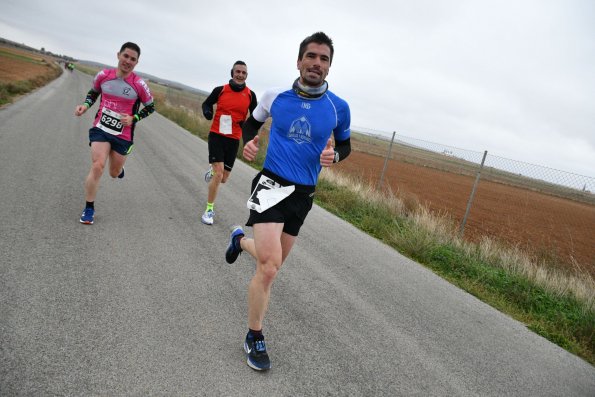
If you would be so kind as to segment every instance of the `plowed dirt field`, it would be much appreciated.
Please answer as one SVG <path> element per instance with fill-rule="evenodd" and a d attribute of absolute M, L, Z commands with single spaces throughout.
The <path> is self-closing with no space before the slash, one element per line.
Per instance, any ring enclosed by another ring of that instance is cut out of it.
<path fill-rule="evenodd" d="M 504 184 L 480 180 L 465 228 L 465 238 L 476 241 L 483 235 L 518 246 L 540 257 L 558 258 L 559 267 L 577 267 L 588 272 L 595 277 L 595 206 Z M 420 203 L 425 204 L 433 211 L 448 212 L 458 225 L 462 221 L 475 178 L 393 160 L 389 160 L 383 183 L 394 191 L 409 197 L 414 196 Z M 384 163 L 384 158 L 357 151 L 353 151 L 347 160 L 338 164 L 336 169 L 377 185 Z"/>

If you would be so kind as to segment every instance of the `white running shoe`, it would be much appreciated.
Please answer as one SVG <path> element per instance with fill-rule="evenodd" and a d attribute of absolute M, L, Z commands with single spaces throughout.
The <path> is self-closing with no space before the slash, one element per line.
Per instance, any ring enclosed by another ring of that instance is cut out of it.
<path fill-rule="evenodd" d="M 210 210 L 208 210 L 204 212 L 201 218 L 202 223 L 206 224 L 207 225 L 213 225 L 214 221 L 214 211 Z"/>

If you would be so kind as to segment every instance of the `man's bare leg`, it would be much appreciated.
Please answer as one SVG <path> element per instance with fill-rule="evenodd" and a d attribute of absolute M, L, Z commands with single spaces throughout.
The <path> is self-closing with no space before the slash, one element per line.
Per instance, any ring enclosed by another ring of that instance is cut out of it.
<path fill-rule="evenodd" d="M 111 150 L 111 145 L 107 142 L 91 142 L 91 158 L 92 162 L 90 171 L 85 181 L 85 200 L 88 202 L 94 202 L 97 194 L 100 179 L 104 171 L 105 166 Z"/>
<path fill-rule="evenodd" d="M 271 287 L 277 273 L 290 251 L 295 241 L 296 237 L 283 233 L 283 224 L 277 223 L 262 223 L 253 225 L 254 233 L 254 239 L 243 238 L 240 242 L 241 247 L 256 258 L 256 271 L 249 285 L 248 292 L 248 325 L 250 329 L 257 330 L 261 330 L 263 320 L 267 310 L 270 297 Z"/>

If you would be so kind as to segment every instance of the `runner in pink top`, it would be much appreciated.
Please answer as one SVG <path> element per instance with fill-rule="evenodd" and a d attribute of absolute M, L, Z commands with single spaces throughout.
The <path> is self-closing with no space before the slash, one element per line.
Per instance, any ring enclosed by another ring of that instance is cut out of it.
<path fill-rule="evenodd" d="M 101 93 L 101 102 L 93 126 L 127 141 L 133 141 L 133 134 L 135 123 L 124 125 L 121 120 L 121 115 L 132 115 L 137 122 L 141 117 L 138 112 L 141 101 L 145 107 L 152 106 L 153 100 L 149 88 L 142 78 L 132 72 L 126 77 L 118 77 L 118 69 L 105 69 L 98 73 L 94 79 L 92 91 Z"/>
<path fill-rule="evenodd" d="M 126 42 L 117 54 L 118 64 L 117 69 L 106 69 L 101 71 L 95 76 L 92 88 L 88 93 L 84 103 L 75 107 L 75 115 L 80 116 L 86 112 L 101 95 L 101 101 L 92 127 L 89 132 L 92 165 L 85 182 L 85 194 L 86 204 L 80 219 L 83 224 L 94 224 L 94 203 L 100 180 L 109 158 L 109 174 L 114 178 L 123 178 L 125 158 L 132 150 L 135 125 L 139 121 L 154 112 L 153 98 L 147 85 L 140 77 L 133 73 L 140 55 L 140 47 L 134 43 Z M 145 106 L 139 111 L 141 102 Z"/>

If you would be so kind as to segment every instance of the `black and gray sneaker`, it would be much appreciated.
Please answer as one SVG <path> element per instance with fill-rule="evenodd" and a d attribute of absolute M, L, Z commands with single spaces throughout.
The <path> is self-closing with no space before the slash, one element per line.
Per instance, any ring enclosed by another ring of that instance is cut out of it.
<path fill-rule="evenodd" d="M 230 242 L 228 246 L 226 251 L 225 256 L 227 263 L 231 264 L 235 262 L 240 253 L 243 251 L 241 247 L 240 242 L 241 238 L 245 235 L 243 230 L 241 226 L 237 225 L 232 227 L 232 231 L 230 237 Z"/>
<path fill-rule="evenodd" d="M 270 359 L 267 353 L 264 338 L 262 335 L 254 337 L 248 332 L 244 345 L 244 349 L 246 353 L 247 357 L 247 365 L 253 369 L 259 371 L 269 370 L 271 367 Z"/>

